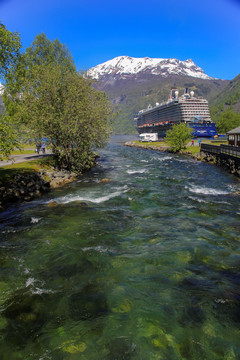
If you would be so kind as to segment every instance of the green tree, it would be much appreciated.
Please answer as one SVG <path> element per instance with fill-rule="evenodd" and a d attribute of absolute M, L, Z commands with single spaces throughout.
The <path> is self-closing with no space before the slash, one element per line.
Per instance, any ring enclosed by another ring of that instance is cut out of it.
<path fill-rule="evenodd" d="M 109 113 L 109 108 L 107 99 L 105 93 L 95 90 L 92 86 L 91 82 L 76 72 L 71 72 L 63 75 L 61 67 L 54 65 L 34 67 L 34 78 L 39 81 L 29 83 L 22 95 L 19 108 L 19 114 L 31 128 L 35 130 L 37 137 L 47 136 L 50 141 L 58 166 L 62 168 L 71 169 L 80 172 L 90 168 L 93 164 L 95 160 L 94 147 L 103 145 L 108 138 L 109 132 L 107 128 L 107 117 Z"/>
<path fill-rule="evenodd" d="M 19 57 L 19 53 L 21 46 L 20 35 L 16 32 L 10 32 L 0 21 L 0 79 L 4 82 L 7 75 L 8 75 L 11 68 L 14 67 L 17 62 Z M 3 108 L 1 105 L 0 126 L 0 160 L 2 160 L 4 156 L 9 156 L 14 147 L 19 146 L 17 138 L 17 133 L 14 125 L 10 117 L 2 114 L 2 110 L 4 112 Z"/>
<path fill-rule="evenodd" d="M 165 139 L 166 143 L 170 145 L 171 151 L 176 152 L 178 152 L 186 147 L 186 145 L 191 138 L 192 134 L 192 129 L 184 123 L 180 123 L 180 124 L 173 125 L 171 129 L 166 132 L 166 136 Z"/>
<path fill-rule="evenodd" d="M 43 33 L 36 36 L 32 44 L 27 48 L 25 52 L 18 56 L 17 60 L 11 68 L 5 79 L 5 84 L 8 91 L 3 98 L 5 106 L 9 115 L 13 116 L 16 111 L 17 107 L 21 102 L 21 98 L 20 94 L 24 92 L 26 87 L 31 83 L 35 83 L 39 80 L 36 76 L 38 70 L 40 66 L 46 66 L 52 64 L 60 65 L 63 73 L 70 72 L 76 72 L 76 68 L 70 52 L 66 45 L 60 43 L 58 39 L 52 41 L 48 39 L 44 33 Z M 25 119 L 18 119 L 18 120 L 22 121 Z"/>
<path fill-rule="evenodd" d="M 216 124 L 217 129 L 219 133 L 225 134 L 229 131 L 239 126 L 240 126 L 240 113 L 236 113 L 230 108 L 221 113 L 218 118 Z"/>
<path fill-rule="evenodd" d="M 59 167 L 80 172 L 90 168 L 95 160 L 94 148 L 101 146 L 108 139 L 109 131 L 107 119 L 110 109 L 105 93 L 95 90 L 91 81 L 77 72 L 69 52 L 64 45 L 55 40 L 51 42 L 42 34 L 36 38 L 31 46 L 27 49 L 20 62 L 15 68 L 15 72 L 8 77 L 9 81 L 7 85 L 11 96 L 5 96 L 5 101 L 8 112 L 18 121 L 26 125 L 35 132 L 35 138 L 48 137 L 57 163 Z"/>
<path fill-rule="evenodd" d="M 51 64 L 56 64 L 61 65 L 62 68 L 69 71 L 76 71 L 76 67 L 72 58 L 72 56 L 69 50 L 65 44 L 61 44 L 58 39 L 52 41 L 46 37 L 45 33 L 40 33 L 42 34 L 37 35 L 34 40 L 30 47 L 26 49 L 25 53 L 24 53 L 22 62 L 24 63 L 25 70 L 25 74 L 30 75 L 31 70 L 34 66 L 39 65 L 43 65 L 45 66 Z"/>
<path fill-rule="evenodd" d="M 17 135 L 15 130 L 13 124 L 11 124 L 11 119 L 6 115 L 2 115 L 0 119 L 0 160 L 4 160 L 4 157 L 8 157 L 14 149 L 15 147 L 19 147 L 19 144 L 17 139 Z"/>
<path fill-rule="evenodd" d="M 10 32 L 0 21 L 0 79 L 3 79 L 6 74 L 11 66 L 17 61 L 19 54 L 19 53 L 21 46 L 20 35 L 16 32 Z"/>

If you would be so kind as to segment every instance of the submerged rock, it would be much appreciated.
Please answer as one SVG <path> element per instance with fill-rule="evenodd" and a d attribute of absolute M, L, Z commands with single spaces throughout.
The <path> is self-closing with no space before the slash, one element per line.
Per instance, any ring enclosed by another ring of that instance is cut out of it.
<path fill-rule="evenodd" d="M 55 201 L 51 201 L 46 205 L 49 207 L 57 207 L 58 205 L 59 204 Z"/>
<path fill-rule="evenodd" d="M 89 205 L 87 203 L 80 200 L 75 200 L 75 201 L 70 204 L 73 204 L 77 206 L 86 207 Z"/>
<path fill-rule="evenodd" d="M 102 178 L 100 182 L 103 183 L 107 183 L 112 181 L 112 179 L 106 178 L 103 179 Z"/>

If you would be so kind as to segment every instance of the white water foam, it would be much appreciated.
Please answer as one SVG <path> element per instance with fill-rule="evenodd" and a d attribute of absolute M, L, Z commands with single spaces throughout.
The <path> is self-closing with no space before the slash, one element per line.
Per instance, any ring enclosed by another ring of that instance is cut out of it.
<path fill-rule="evenodd" d="M 28 278 L 26 282 L 26 287 L 28 287 L 34 284 L 35 280 L 34 278 Z"/>
<path fill-rule="evenodd" d="M 48 289 L 43 289 L 37 288 L 31 291 L 31 292 L 34 296 L 35 294 L 39 295 L 43 294 L 56 293 L 52 290 Z"/>
<path fill-rule="evenodd" d="M 111 199 L 112 198 L 119 196 L 123 193 L 127 192 L 128 190 L 128 188 L 126 184 L 125 186 L 117 188 L 115 189 L 118 190 L 112 193 L 109 193 L 104 196 L 96 197 L 99 195 L 95 193 L 89 194 L 89 196 L 73 195 L 72 194 L 55 199 L 50 200 L 50 202 L 52 201 L 56 201 L 56 202 L 61 204 L 65 204 L 76 201 L 81 201 L 95 203 L 97 204 L 102 203 Z"/>
<path fill-rule="evenodd" d="M 42 218 L 32 217 L 31 216 L 31 221 L 29 221 L 33 224 L 38 223 L 41 219 Z"/>
<path fill-rule="evenodd" d="M 194 201 L 201 203 L 208 203 L 208 201 L 201 199 L 191 196 L 188 196 L 188 198 Z"/>
<path fill-rule="evenodd" d="M 170 156 L 166 156 L 164 157 L 160 157 L 154 158 L 157 160 L 162 162 L 165 161 L 170 160 L 173 158 Z"/>
<path fill-rule="evenodd" d="M 27 286 L 25 287 L 31 287 L 31 293 L 34 294 L 39 294 L 37 295 L 43 294 L 54 293 L 54 291 L 49 289 L 44 289 L 36 287 L 34 288 L 35 283 L 41 283 L 39 284 L 44 285 L 44 282 L 42 281 L 37 280 L 33 278 L 28 278 L 25 285 Z"/>
<path fill-rule="evenodd" d="M 197 164 L 200 162 L 198 162 L 192 158 L 191 160 L 187 159 L 185 159 L 175 158 L 175 161 L 179 162 L 188 163 L 192 163 Z"/>
<path fill-rule="evenodd" d="M 86 252 L 84 251 L 94 250 L 101 253 L 104 253 L 108 251 L 108 249 L 109 248 L 100 246 L 97 246 L 93 247 L 88 247 L 82 248 L 82 251 Z"/>
<path fill-rule="evenodd" d="M 11 229 L 7 229 L 9 230 L 4 230 L 0 232 L 3 234 L 14 233 L 18 230 Z"/>
<path fill-rule="evenodd" d="M 137 169 L 139 170 L 135 169 L 137 170 L 127 170 L 127 173 L 130 174 L 145 173 L 149 171 L 146 169 Z"/>
<path fill-rule="evenodd" d="M 186 185 L 185 188 L 192 192 L 196 194 L 211 195 L 226 195 L 232 192 L 228 191 L 220 190 L 216 189 L 203 187 L 199 186 L 192 185 L 188 187 Z"/>

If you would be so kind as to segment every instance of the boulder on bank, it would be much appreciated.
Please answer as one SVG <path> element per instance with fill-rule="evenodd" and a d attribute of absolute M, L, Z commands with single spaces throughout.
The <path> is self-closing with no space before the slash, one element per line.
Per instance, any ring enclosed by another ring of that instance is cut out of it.
<path fill-rule="evenodd" d="M 0 188 L 0 210 L 3 210 L 7 204 L 22 201 L 30 201 L 38 197 L 52 189 L 59 187 L 76 180 L 77 176 L 76 173 L 71 172 L 63 170 L 60 171 L 52 169 L 48 170 L 42 169 L 40 171 L 30 174 L 19 174 L 15 175 L 14 179 L 5 185 Z"/>
<path fill-rule="evenodd" d="M 17 174 L 11 182 L 4 186 L 0 187 L 0 201 L 1 205 L 5 205 L 8 203 L 20 201 L 29 201 L 39 196 L 44 192 L 49 191 L 50 187 L 50 183 L 42 178 L 37 172 L 32 174 Z"/>

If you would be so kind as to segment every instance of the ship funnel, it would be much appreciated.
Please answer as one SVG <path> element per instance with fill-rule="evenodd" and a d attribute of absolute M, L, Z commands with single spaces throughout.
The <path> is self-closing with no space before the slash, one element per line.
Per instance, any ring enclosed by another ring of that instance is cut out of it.
<path fill-rule="evenodd" d="M 169 98 L 170 100 L 174 99 L 176 95 L 175 94 L 175 93 L 177 89 L 175 87 L 171 87 L 173 88 L 171 89 Z"/>
<path fill-rule="evenodd" d="M 190 96 L 193 97 L 194 95 L 194 91 L 190 91 Z"/>

